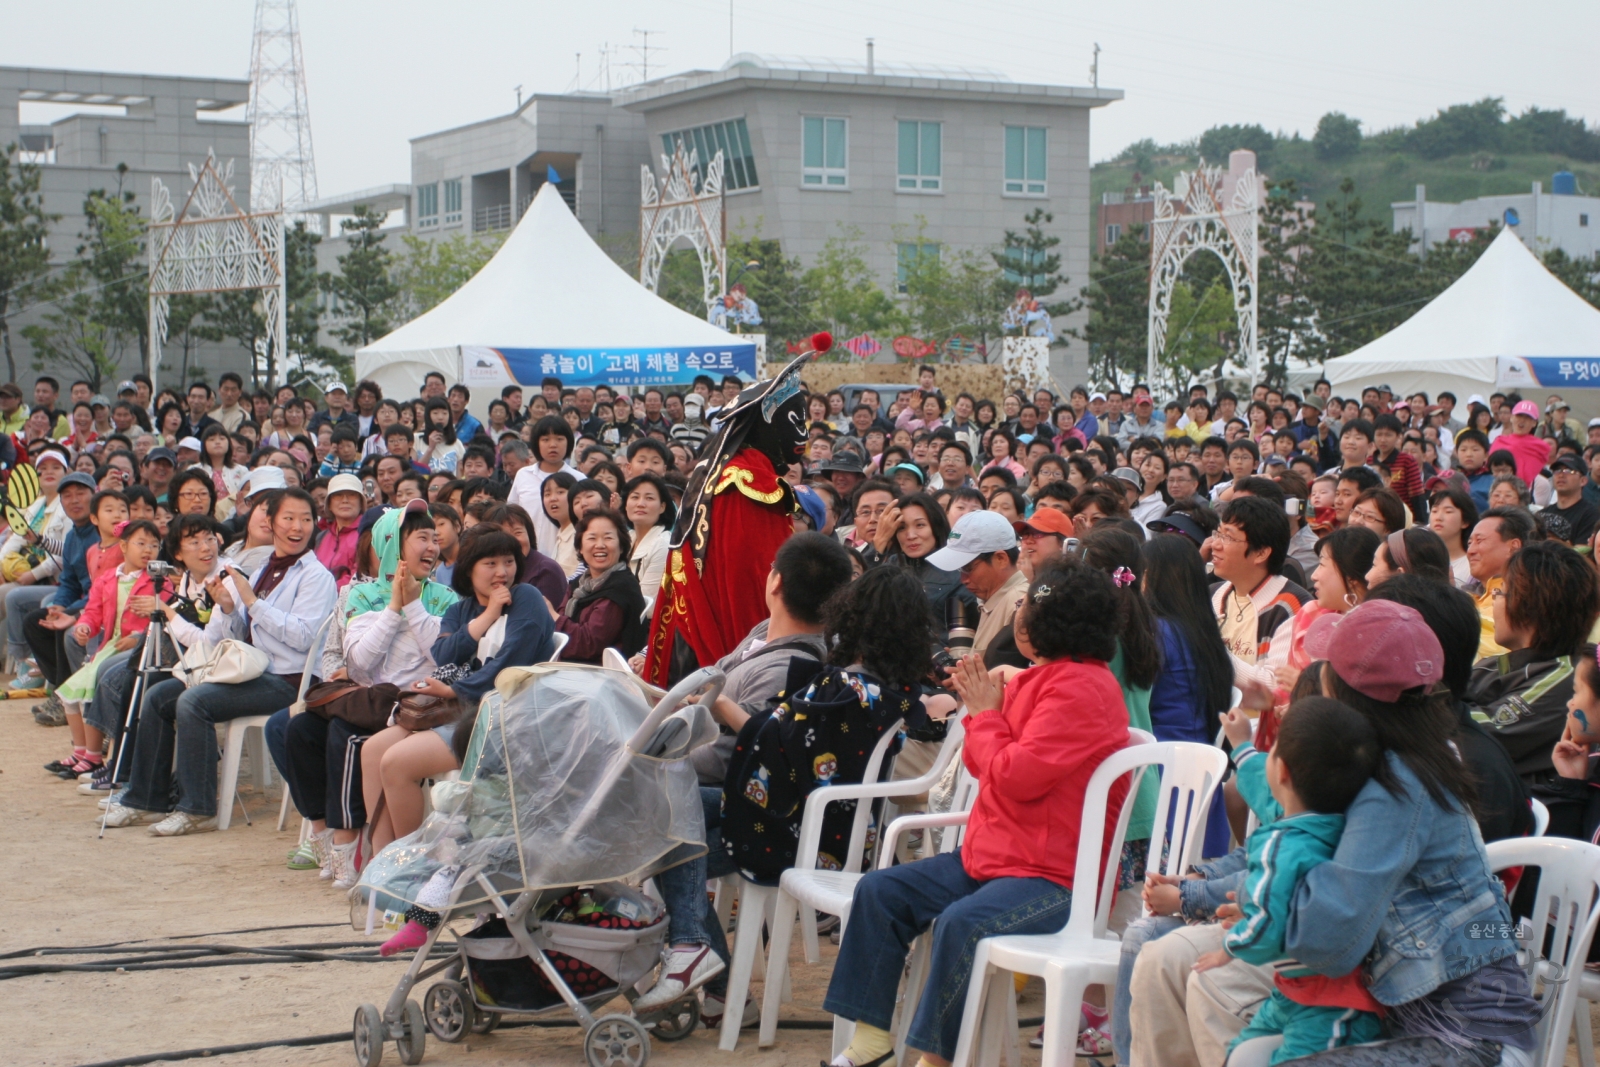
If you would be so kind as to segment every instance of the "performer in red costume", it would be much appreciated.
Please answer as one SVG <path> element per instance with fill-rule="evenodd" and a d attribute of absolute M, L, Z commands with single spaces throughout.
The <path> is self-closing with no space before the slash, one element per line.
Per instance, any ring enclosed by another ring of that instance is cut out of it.
<path fill-rule="evenodd" d="M 747 387 L 719 417 L 717 432 L 707 442 L 688 483 L 670 541 L 666 570 L 655 606 L 643 678 L 664 687 L 728 654 L 767 615 L 764 598 L 765 582 L 778 549 L 793 532 L 792 516 L 798 508 L 792 489 L 782 478 L 789 466 L 802 460 L 807 438 L 801 366 L 833 345 L 831 335 L 821 332 L 811 338 L 811 349 L 790 362 L 776 378 Z"/>

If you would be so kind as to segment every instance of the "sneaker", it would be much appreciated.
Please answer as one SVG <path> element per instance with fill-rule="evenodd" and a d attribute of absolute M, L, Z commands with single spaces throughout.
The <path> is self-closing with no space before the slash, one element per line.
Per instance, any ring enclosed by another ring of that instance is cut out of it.
<path fill-rule="evenodd" d="M 184 812 L 176 811 L 150 827 L 148 832 L 154 836 L 181 836 L 217 830 L 217 817 L 203 817 Z"/>
<path fill-rule="evenodd" d="M 323 879 L 330 879 L 332 875 L 331 859 L 332 839 L 332 830 L 325 830 L 311 835 L 308 842 L 311 847 L 320 871 L 319 877 Z"/>
<path fill-rule="evenodd" d="M 331 852 L 332 885 L 335 889 L 346 891 L 355 886 L 359 877 L 356 867 L 356 858 L 357 840 L 344 844 L 332 845 Z"/>
<path fill-rule="evenodd" d="M 13 680 L 12 684 L 7 689 L 7 699 L 37 698 L 45 696 L 47 691 L 47 684 L 42 675 L 30 673 Z"/>
<path fill-rule="evenodd" d="M 664 955 L 659 978 L 654 986 L 633 1003 L 635 1013 L 652 1011 L 662 1008 L 702 985 L 726 969 L 726 964 L 709 946 L 691 945 L 683 947 L 672 947 Z"/>
<path fill-rule="evenodd" d="M 111 802 L 106 809 L 104 825 L 109 828 L 119 828 L 156 823 L 167 818 L 167 813 L 149 811 L 125 806 L 119 803 Z"/>
<path fill-rule="evenodd" d="M 97 802 L 97 807 L 104 810 L 112 806 L 121 804 L 127 792 L 128 788 L 125 784 L 117 788 L 107 797 L 103 798 Z"/>
<path fill-rule="evenodd" d="M 33 706 L 32 713 L 35 720 L 39 725 L 49 727 L 66 726 L 65 708 L 59 698 L 52 694 L 43 703 Z"/>
<path fill-rule="evenodd" d="M 87 782 L 80 784 L 77 790 L 80 794 L 89 795 L 108 795 L 113 788 L 112 775 L 112 768 L 108 762 L 96 770 Z"/>
<path fill-rule="evenodd" d="M 716 1031 L 721 1028 L 726 1006 L 724 999 L 708 993 L 702 999 L 701 1019 L 707 1029 Z M 745 1007 L 741 1021 L 741 1030 L 757 1026 L 760 1021 L 760 1006 L 754 998 L 747 997 Z"/>
<path fill-rule="evenodd" d="M 319 865 L 316 853 L 309 838 L 288 853 L 287 867 L 291 870 L 309 870 L 318 869 Z"/>

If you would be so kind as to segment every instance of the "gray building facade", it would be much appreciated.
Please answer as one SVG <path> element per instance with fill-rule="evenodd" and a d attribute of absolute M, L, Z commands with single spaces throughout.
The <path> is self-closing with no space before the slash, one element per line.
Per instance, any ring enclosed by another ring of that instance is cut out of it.
<path fill-rule="evenodd" d="M 213 149 L 220 163 L 234 162 L 234 192 L 242 207 L 249 205 L 249 129 L 242 114 L 227 114 L 248 101 L 249 83 L 243 79 L 217 79 L 8 67 L 0 67 L 0 147 L 18 144 L 24 160 L 40 165 L 42 197 L 46 211 L 61 216 L 51 227 L 48 241 L 54 265 L 63 265 L 72 258 L 86 224 L 82 205 L 91 190 L 131 191 L 142 213 L 148 215 L 152 176 L 161 178 L 179 205 L 190 186 L 188 166 L 201 164 Z M 246 369 L 247 360 L 241 348 L 225 344 L 201 346 L 190 365 L 206 368 L 212 380 L 220 369 Z M 39 320 L 36 313 L 25 312 L 11 320 L 12 342 L 20 377 L 31 380 L 34 359 L 20 327 Z M 28 103 L 88 107 L 46 123 L 22 124 L 22 106 Z M 145 356 L 129 352 L 117 372 L 123 377 L 142 368 Z M 78 376 L 71 368 L 48 367 L 59 376 Z M 177 367 L 162 375 L 170 383 Z"/>
<path fill-rule="evenodd" d="M 1458 239 L 1476 230 L 1501 225 L 1513 230 L 1536 255 L 1558 247 L 1574 258 L 1586 259 L 1600 252 L 1600 197 L 1580 194 L 1571 172 L 1557 172 L 1547 193 L 1542 182 L 1533 182 L 1529 192 L 1484 196 L 1457 203 L 1429 201 L 1425 186 L 1417 185 L 1415 199 L 1391 203 L 1394 232 L 1409 229 L 1424 250 L 1441 242 Z"/>

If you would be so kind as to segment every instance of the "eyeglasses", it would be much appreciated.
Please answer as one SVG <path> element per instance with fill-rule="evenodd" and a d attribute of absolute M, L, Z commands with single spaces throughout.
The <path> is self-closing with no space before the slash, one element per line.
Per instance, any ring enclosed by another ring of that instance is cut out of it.
<path fill-rule="evenodd" d="M 185 490 L 179 492 L 176 497 L 180 500 L 200 500 L 207 499 L 209 495 L 201 490 Z"/>
<path fill-rule="evenodd" d="M 855 517 L 859 520 L 876 517 L 882 515 L 891 505 L 887 502 L 876 506 L 865 506 L 858 508 L 855 512 Z"/>
<path fill-rule="evenodd" d="M 1220 542 L 1239 545 L 1248 545 L 1248 538 L 1244 536 L 1239 536 L 1225 533 L 1219 530 L 1212 535 L 1213 539 Z"/>

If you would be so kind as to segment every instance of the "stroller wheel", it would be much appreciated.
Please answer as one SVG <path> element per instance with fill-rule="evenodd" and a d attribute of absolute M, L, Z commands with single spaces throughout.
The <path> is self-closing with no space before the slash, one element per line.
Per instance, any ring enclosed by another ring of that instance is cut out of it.
<path fill-rule="evenodd" d="M 396 1039 L 397 1051 L 402 1063 L 409 1066 L 420 1063 L 424 1054 L 427 1031 L 422 1008 L 415 1000 L 407 1000 L 402 1013 L 402 1032 Z"/>
<path fill-rule="evenodd" d="M 487 1035 L 496 1029 L 502 1020 L 502 1012 L 484 1011 L 475 1009 L 475 1018 L 470 1028 L 472 1033 L 479 1035 Z"/>
<path fill-rule="evenodd" d="M 475 1007 L 463 984 L 452 980 L 443 980 L 431 986 L 425 995 L 423 1003 L 423 1014 L 427 1028 L 435 1038 L 448 1043 L 459 1043 L 475 1026 Z"/>
<path fill-rule="evenodd" d="M 353 1021 L 353 1043 L 358 1067 L 378 1067 L 382 1057 L 385 1034 L 385 1029 L 380 1010 L 372 1004 L 363 1004 L 356 1010 Z"/>
<path fill-rule="evenodd" d="M 596 1019 L 585 1035 L 584 1050 L 589 1067 L 644 1067 L 650 1056 L 649 1036 L 643 1024 L 633 1017 L 619 1014 L 608 1014 Z"/>
<path fill-rule="evenodd" d="M 689 1036 L 697 1029 L 700 1019 L 700 1002 L 692 993 L 654 1012 L 647 1013 L 640 1017 L 657 1039 L 674 1043 Z"/>

